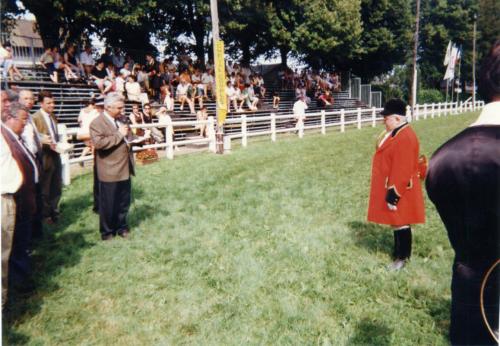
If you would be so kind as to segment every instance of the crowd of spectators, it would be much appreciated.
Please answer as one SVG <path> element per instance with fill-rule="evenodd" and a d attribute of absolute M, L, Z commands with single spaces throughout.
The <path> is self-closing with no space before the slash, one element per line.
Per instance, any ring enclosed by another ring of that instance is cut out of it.
<path fill-rule="evenodd" d="M 135 62 L 130 55 L 125 54 L 118 48 L 107 48 L 97 60 L 90 46 L 86 46 L 80 54 L 76 54 L 77 48 L 73 45 L 68 45 L 61 54 L 59 47 L 48 47 L 40 59 L 40 63 L 47 71 L 52 81 L 58 84 L 60 72 L 64 77 L 66 82 L 85 82 L 96 86 L 102 95 L 112 92 L 119 92 L 129 100 L 143 104 L 154 103 L 162 105 L 170 112 L 174 110 L 175 101 L 182 112 L 186 106 L 191 114 L 197 114 L 196 107 L 199 111 L 204 109 L 204 101 L 211 99 L 215 100 L 215 81 L 213 61 L 209 60 L 205 65 L 195 61 L 185 54 L 180 54 L 175 63 L 174 57 L 168 57 L 160 62 L 151 54 L 145 54 L 143 64 Z M 249 66 L 243 66 L 236 63 L 228 62 L 226 68 L 228 86 L 226 93 L 228 100 L 233 106 L 235 112 L 243 112 L 246 104 L 247 110 L 256 110 L 262 106 L 262 100 L 266 94 L 263 76 L 252 72 Z M 273 106 L 277 107 L 278 102 L 276 97 Z"/>
<path fill-rule="evenodd" d="M 295 71 L 287 68 L 279 72 L 282 88 L 295 89 L 295 96 L 296 100 L 303 98 L 308 106 L 312 101 L 316 102 L 317 106 L 323 108 L 332 108 L 334 101 L 332 93 L 341 91 L 341 80 L 340 75 L 336 72 L 324 72 L 318 73 L 308 69 L 306 69 L 300 72 L 296 69 Z"/>

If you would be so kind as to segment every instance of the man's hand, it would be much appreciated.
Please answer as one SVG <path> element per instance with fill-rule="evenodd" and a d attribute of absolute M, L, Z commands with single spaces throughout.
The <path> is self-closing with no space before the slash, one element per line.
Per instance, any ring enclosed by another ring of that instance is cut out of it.
<path fill-rule="evenodd" d="M 129 134 L 130 130 L 129 126 L 125 125 L 120 125 L 118 129 L 121 134 L 125 137 Z"/>
<path fill-rule="evenodd" d="M 393 205 L 394 204 L 387 203 L 387 205 L 390 211 L 397 211 L 397 206 Z"/>
<path fill-rule="evenodd" d="M 54 144 L 51 137 L 49 135 L 41 134 L 40 139 L 40 141 L 42 144 L 52 146 L 50 145 Z"/>

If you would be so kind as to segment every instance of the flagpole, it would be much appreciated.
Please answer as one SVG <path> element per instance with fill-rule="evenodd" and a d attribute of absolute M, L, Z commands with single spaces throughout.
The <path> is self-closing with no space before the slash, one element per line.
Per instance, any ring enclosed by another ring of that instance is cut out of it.
<path fill-rule="evenodd" d="M 476 61 L 476 30 L 477 14 L 474 14 L 473 36 L 473 60 L 472 64 L 473 82 L 473 89 L 472 94 L 473 108 L 475 111 L 476 91 L 476 73 L 475 69 Z"/>
<path fill-rule="evenodd" d="M 416 23 L 414 39 L 413 62 L 413 74 L 412 85 L 411 102 L 412 112 L 417 102 L 417 58 L 418 44 L 419 28 L 420 6 L 420 0 L 416 0 Z"/>
<path fill-rule="evenodd" d="M 462 92 L 461 89 L 461 79 L 460 81 L 461 75 L 461 64 L 463 51 L 462 50 L 462 46 L 461 46 L 459 51 L 460 53 L 459 65 L 458 70 L 458 83 L 457 98 L 457 104 L 459 101 L 461 91 Z M 458 91 L 459 89 L 460 91 Z"/>

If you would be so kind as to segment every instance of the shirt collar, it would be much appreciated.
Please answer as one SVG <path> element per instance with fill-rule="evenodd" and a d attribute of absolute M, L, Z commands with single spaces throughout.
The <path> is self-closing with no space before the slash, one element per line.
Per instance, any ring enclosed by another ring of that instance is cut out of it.
<path fill-rule="evenodd" d="M 11 129 L 7 126 L 3 124 L 0 125 L 7 130 L 12 136 L 18 140 L 20 140 L 20 135 L 18 135 Z"/>
<path fill-rule="evenodd" d="M 470 125 L 470 127 L 476 126 L 493 125 L 500 125 L 500 101 L 497 101 L 486 104 L 478 118 L 475 122 Z"/>
<path fill-rule="evenodd" d="M 108 115 L 110 114 L 106 111 L 103 112 L 104 115 L 110 122 L 114 127 L 117 127 L 116 123 L 115 118 L 114 118 L 110 115 Z"/>

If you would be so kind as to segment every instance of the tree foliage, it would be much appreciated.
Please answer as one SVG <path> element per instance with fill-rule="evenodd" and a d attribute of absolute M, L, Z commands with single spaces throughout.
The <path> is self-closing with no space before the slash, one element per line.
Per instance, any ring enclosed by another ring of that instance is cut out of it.
<path fill-rule="evenodd" d="M 414 24 L 414 1 L 397 0 L 219 0 L 220 32 L 229 54 L 247 64 L 261 55 L 269 57 L 278 53 L 286 65 L 288 55 L 294 56 L 316 69 L 334 67 L 341 70 L 351 70 L 366 80 L 391 71 L 395 65 L 407 64 L 411 59 Z M 39 31 L 45 44 L 86 41 L 91 34 L 97 34 L 110 45 L 120 47 L 129 52 L 157 51 L 151 43 L 151 36 L 166 42 L 169 54 L 192 52 L 203 62 L 212 49 L 211 42 L 210 0 L 99 0 L 23 0 L 22 4 L 37 18 Z M 500 11 L 500 3 L 496 0 L 422 0 L 419 61 L 424 87 L 438 87 L 444 71 L 442 63 L 448 41 L 452 40 L 463 47 L 464 55 L 462 70 L 466 76 L 471 68 L 472 28 L 474 14 L 479 12 L 478 27 L 478 38 L 479 58 L 486 52 L 491 41 L 499 36 L 498 18 Z M 20 11 L 19 2 L 9 0 L 2 2 L 2 22 Z"/>

